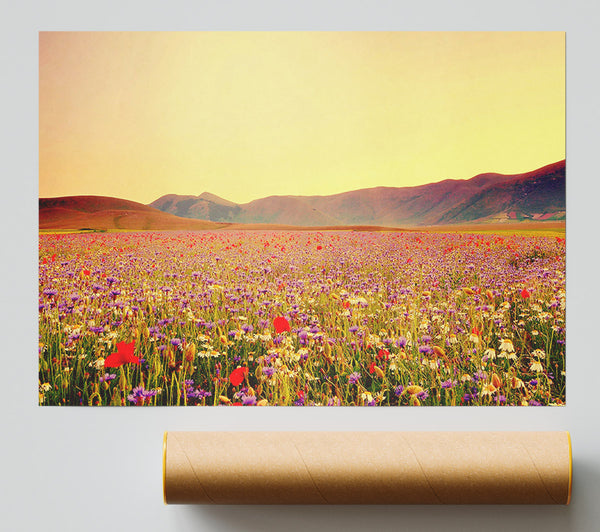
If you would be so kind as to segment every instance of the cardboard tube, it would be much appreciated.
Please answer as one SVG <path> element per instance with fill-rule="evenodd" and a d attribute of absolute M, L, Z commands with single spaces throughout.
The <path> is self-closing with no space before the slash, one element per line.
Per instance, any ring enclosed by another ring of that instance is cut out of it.
<path fill-rule="evenodd" d="M 163 482 L 165 503 L 174 504 L 569 504 L 572 472 L 570 435 L 566 432 L 167 432 L 164 438 L 163 461 Z"/>

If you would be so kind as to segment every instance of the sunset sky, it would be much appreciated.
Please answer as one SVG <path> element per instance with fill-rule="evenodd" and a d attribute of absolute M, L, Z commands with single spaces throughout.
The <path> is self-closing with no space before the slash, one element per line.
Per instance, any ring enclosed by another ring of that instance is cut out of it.
<path fill-rule="evenodd" d="M 565 158 L 565 34 L 561 32 L 364 32 L 80 32 L 40 32 L 39 197 L 92 194 L 118 197 L 148 203 L 167 193 L 198 195 L 205 190 L 239 203 L 271 195 L 322 195 L 375 186 L 411 186 L 451 178 L 469 178 L 481 172 L 521 173 Z"/>

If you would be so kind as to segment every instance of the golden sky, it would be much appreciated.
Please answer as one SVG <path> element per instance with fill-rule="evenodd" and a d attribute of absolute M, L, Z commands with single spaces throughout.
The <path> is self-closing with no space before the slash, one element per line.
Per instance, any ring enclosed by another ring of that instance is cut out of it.
<path fill-rule="evenodd" d="M 271 195 L 322 195 L 375 186 L 411 186 L 451 178 L 469 178 L 481 172 L 522 173 L 565 158 L 565 33 L 559 32 L 44 32 L 40 34 L 39 197 L 90 194 L 112 196 L 148 203 L 167 193 L 198 195 L 205 190 L 239 203 Z"/>

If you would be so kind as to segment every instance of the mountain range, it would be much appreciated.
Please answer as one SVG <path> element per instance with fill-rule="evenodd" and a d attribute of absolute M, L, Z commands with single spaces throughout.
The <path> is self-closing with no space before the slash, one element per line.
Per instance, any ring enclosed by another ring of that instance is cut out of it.
<path fill-rule="evenodd" d="M 367 225 L 400 227 L 549 220 L 565 220 L 565 160 L 526 173 L 510 175 L 487 173 L 463 180 L 451 179 L 413 187 L 380 187 L 363 189 L 325 196 L 271 196 L 240 204 L 235 203 L 207 192 L 197 196 L 168 194 L 155 200 L 149 206 L 176 216 L 222 223 L 263 224 L 281 224 L 299 226 L 334 226 Z"/>
<path fill-rule="evenodd" d="M 183 230 L 276 228 L 367 228 L 371 230 L 390 228 L 416 228 L 426 226 L 462 226 L 476 224 L 496 225 L 500 224 L 541 221 L 565 223 L 565 160 L 526 173 L 511 175 L 488 173 L 463 180 L 447 180 L 414 187 L 380 187 L 357 190 L 326 196 L 270 196 L 239 205 L 205 191 L 197 196 L 172 194 L 161 197 L 149 205 L 123 199 L 100 196 L 75 196 L 39 199 L 39 230 Z"/>

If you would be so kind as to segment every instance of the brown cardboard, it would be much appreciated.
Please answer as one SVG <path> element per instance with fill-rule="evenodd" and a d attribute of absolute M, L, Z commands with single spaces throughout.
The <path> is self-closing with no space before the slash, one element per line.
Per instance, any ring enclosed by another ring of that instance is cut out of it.
<path fill-rule="evenodd" d="M 571 490 L 571 463 L 570 440 L 568 432 L 171 432 L 165 433 L 163 465 L 165 503 L 171 504 L 525 504 L 568 504 Z"/>

